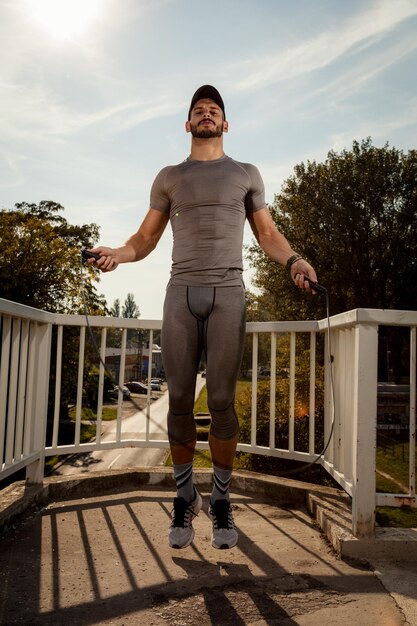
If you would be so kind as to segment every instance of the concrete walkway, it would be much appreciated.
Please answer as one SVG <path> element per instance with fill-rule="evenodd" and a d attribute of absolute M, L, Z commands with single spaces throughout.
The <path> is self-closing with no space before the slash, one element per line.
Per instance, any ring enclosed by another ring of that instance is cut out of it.
<path fill-rule="evenodd" d="M 351 624 L 358 626 L 416 626 L 410 611 L 407 618 L 393 595 L 387 592 L 381 580 L 387 573 L 376 574 L 365 565 L 338 559 L 308 513 L 300 491 L 292 487 L 293 481 L 277 481 L 249 489 L 235 489 L 232 496 L 235 519 L 239 530 L 239 544 L 229 552 L 211 548 L 211 523 L 206 513 L 211 477 L 207 471 L 196 471 L 196 481 L 206 504 L 194 523 L 196 538 L 191 546 L 181 551 L 168 548 L 167 536 L 174 485 L 169 470 L 161 469 L 107 472 L 71 477 L 49 478 L 38 495 L 39 507 L 15 523 L 0 541 L 0 625 L 11 626 L 17 624 L 81 626 L 86 625 L 148 626 L 265 625 L 333 626 Z M 399 584 L 400 592 L 415 602 L 416 586 L 403 570 L 409 591 Z M 237 479 L 236 485 L 246 484 Z"/>

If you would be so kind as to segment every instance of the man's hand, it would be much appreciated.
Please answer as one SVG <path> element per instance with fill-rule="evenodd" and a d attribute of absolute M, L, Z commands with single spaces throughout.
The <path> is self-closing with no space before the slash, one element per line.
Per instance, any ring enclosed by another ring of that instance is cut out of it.
<path fill-rule="evenodd" d="M 114 270 L 119 266 L 120 260 L 117 250 L 112 248 L 100 246 L 90 250 L 90 251 L 100 255 L 100 259 L 97 260 L 93 259 L 89 259 L 87 262 L 92 265 L 93 265 L 99 269 L 103 272 L 109 272 Z"/>
<path fill-rule="evenodd" d="M 299 259 L 292 264 L 290 270 L 291 276 L 296 286 L 302 289 L 316 293 L 310 286 L 309 282 L 303 278 L 305 277 L 309 278 L 312 282 L 318 282 L 316 274 L 312 266 L 304 259 Z"/>

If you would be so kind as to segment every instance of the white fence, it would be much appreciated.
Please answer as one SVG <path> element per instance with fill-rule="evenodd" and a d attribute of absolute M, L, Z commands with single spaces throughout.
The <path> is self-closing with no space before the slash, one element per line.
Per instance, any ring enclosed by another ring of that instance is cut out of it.
<path fill-rule="evenodd" d="M 416 506 L 415 485 L 416 382 L 416 340 L 417 312 L 358 309 L 331 318 L 327 321 L 247 323 L 247 333 L 252 336 L 252 380 L 250 441 L 237 444 L 241 451 L 311 463 L 319 462 L 352 498 L 353 534 L 359 537 L 373 536 L 375 523 L 375 507 L 382 504 Z M 150 386 L 148 392 L 146 428 L 142 438 L 123 437 L 122 396 L 119 392 L 115 437 L 113 441 L 101 440 L 101 424 L 105 370 L 99 362 L 96 438 L 86 443 L 80 443 L 87 324 L 84 316 L 51 314 L 0 299 L 1 342 L 0 363 L 0 480 L 26 467 L 27 481 L 39 482 L 43 481 L 45 457 L 111 448 L 136 447 L 168 447 L 168 441 L 154 435 L 150 415 Z M 410 365 L 408 493 L 394 494 L 376 493 L 377 391 L 378 330 L 380 326 L 402 326 L 410 329 Z M 59 446 L 62 368 L 67 348 L 65 332 L 76 327 L 76 357 L 77 362 L 74 441 Z M 91 330 L 100 336 L 98 349 L 104 362 L 108 330 L 117 328 L 121 333 L 121 352 L 118 384 L 123 386 L 127 334 L 129 329 L 147 330 L 149 345 L 153 345 L 153 333 L 161 327 L 161 321 L 97 317 L 88 318 Z M 278 422 L 282 432 L 282 417 L 278 421 L 279 397 L 277 403 L 277 341 L 281 346 L 282 336 L 288 337 L 288 361 L 285 367 L 288 413 L 286 424 L 286 447 L 280 447 L 276 431 Z M 304 408 L 304 418 L 307 422 L 307 440 L 300 449 L 295 433 L 300 416 L 297 407 L 297 386 L 300 366 L 307 372 L 308 406 Z M 260 347 L 262 343 L 262 360 L 265 367 L 265 336 L 268 344 L 269 415 L 258 415 L 258 393 L 262 386 L 258 378 Z M 316 391 L 324 386 L 323 421 L 317 422 L 320 407 L 316 405 Z M 258 443 L 259 423 L 268 419 L 268 442 Z M 53 423 L 50 441 L 46 442 L 48 399 Z M 302 336 L 304 348 L 302 361 L 297 353 L 297 344 Z M 208 442 L 199 442 L 197 446 L 206 450 Z M 324 371 L 322 384 L 318 371 Z"/>

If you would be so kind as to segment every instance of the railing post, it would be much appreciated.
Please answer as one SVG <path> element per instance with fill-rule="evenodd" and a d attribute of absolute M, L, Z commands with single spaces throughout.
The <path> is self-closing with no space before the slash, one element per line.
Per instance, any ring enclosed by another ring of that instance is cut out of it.
<path fill-rule="evenodd" d="M 412 452 L 415 450 L 416 442 L 416 389 L 415 385 L 417 364 L 417 327 L 412 327 L 410 333 L 410 404 L 409 427 L 409 491 L 410 495 L 415 497 L 416 493 L 416 477 L 415 473 L 416 467 L 416 455 Z"/>
<path fill-rule="evenodd" d="M 251 410 L 251 446 L 256 446 L 257 434 L 257 394 L 258 372 L 258 333 L 253 331 L 252 340 L 252 387 Z"/>
<path fill-rule="evenodd" d="M 377 370 L 378 348 L 378 325 L 358 325 L 354 332 L 355 344 L 353 402 L 353 448 L 352 481 L 353 485 L 352 500 L 352 534 L 360 539 L 374 536 L 375 526 L 376 480 L 375 476 L 376 464 L 376 434 L 377 412 Z"/>
<path fill-rule="evenodd" d="M 36 330 L 37 340 L 34 342 L 37 360 L 37 368 L 33 387 L 34 391 L 33 400 L 35 406 L 31 408 L 33 419 L 32 442 L 31 449 L 39 453 L 38 459 L 27 466 L 26 473 L 26 479 L 28 483 L 42 483 L 44 475 L 47 415 L 48 407 L 48 397 L 50 373 L 50 358 L 51 348 L 52 326 L 49 324 L 36 324 Z"/>

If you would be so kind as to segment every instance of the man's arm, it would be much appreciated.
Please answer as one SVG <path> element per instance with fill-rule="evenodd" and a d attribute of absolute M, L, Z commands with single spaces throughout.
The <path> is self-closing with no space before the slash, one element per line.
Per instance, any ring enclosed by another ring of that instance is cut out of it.
<path fill-rule="evenodd" d="M 297 254 L 291 247 L 289 243 L 282 233 L 277 228 L 267 208 L 266 207 L 248 215 L 248 219 L 254 235 L 263 251 L 273 260 L 283 265 L 293 256 Z M 312 266 L 304 259 L 300 258 L 291 265 L 290 271 L 292 279 L 297 286 L 304 289 L 309 289 L 309 283 L 303 280 L 303 276 L 308 277 L 311 281 L 317 282 L 317 276 Z"/>
<path fill-rule="evenodd" d="M 146 257 L 156 246 L 164 231 L 169 219 L 169 215 L 160 211 L 150 208 L 139 228 L 137 232 L 130 237 L 123 246 L 116 248 L 111 248 L 100 246 L 91 250 L 101 255 L 99 260 L 90 260 L 94 265 L 104 272 L 115 270 L 120 263 L 124 263 L 138 261 Z"/>

